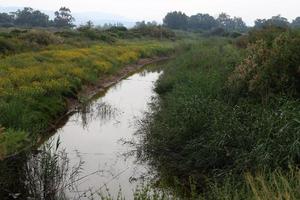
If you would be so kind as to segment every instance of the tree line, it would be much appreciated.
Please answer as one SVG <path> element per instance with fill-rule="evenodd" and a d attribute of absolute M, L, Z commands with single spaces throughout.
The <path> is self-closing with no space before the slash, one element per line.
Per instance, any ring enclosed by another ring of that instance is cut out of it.
<path fill-rule="evenodd" d="M 278 16 L 274 16 L 269 19 L 257 19 L 255 22 L 255 28 L 262 28 L 270 26 L 273 26 L 285 28 L 291 27 L 292 28 L 300 28 L 300 17 L 295 18 L 291 23 L 289 22 L 287 18 L 280 16 L 282 15 L 276 15 Z"/>
<path fill-rule="evenodd" d="M 49 16 L 46 14 L 38 10 L 33 10 L 35 9 L 28 7 L 26 7 L 21 10 L 20 9 L 15 12 L 7 13 L 0 13 L 0 27 L 12 27 L 16 26 L 21 27 L 71 27 L 75 26 L 73 23 L 75 20 L 72 15 L 70 9 L 66 7 L 62 7 L 57 11 L 54 13 L 55 17 L 52 21 Z"/>
<path fill-rule="evenodd" d="M 226 13 L 222 13 L 216 18 L 208 14 L 199 13 L 195 15 L 189 16 L 182 12 L 174 11 L 167 14 L 163 20 L 164 25 L 169 28 L 182 30 L 186 30 L 207 31 L 219 28 L 223 28 L 225 31 L 234 32 L 232 31 L 240 32 L 244 32 L 248 30 L 246 23 L 239 17 L 232 17 Z M 257 19 L 255 22 L 255 28 L 261 28 L 269 26 L 286 27 L 291 27 L 300 28 L 300 17 L 298 17 L 290 23 L 288 20 L 280 15 L 271 17 L 270 19 Z"/>

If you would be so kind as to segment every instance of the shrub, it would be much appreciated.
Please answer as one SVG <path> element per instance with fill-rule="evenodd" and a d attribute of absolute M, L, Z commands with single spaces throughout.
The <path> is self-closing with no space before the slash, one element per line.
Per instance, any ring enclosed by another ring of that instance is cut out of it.
<path fill-rule="evenodd" d="M 3 39 L 5 38 L 0 38 L 0 56 L 1 54 L 3 55 L 10 54 L 8 53 L 13 53 L 17 51 L 17 49 L 13 42 L 11 40 Z"/>
<path fill-rule="evenodd" d="M 59 44 L 63 42 L 62 38 L 59 37 L 54 35 L 53 33 L 45 31 L 35 30 L 31 30 L 31 31 L 20 36 L 21 39 L 26 41 L 30 44 L 33 44 L 41 46 L 47 46 L 51 44 Z"/>
<path fill-rule="evenodd" d="M 228 81 L 228 86 L 232 91 L 234 93 L 257 95 L 263 98 L 279 93 L 294 94 L 300 94 L 300 35 L 293 32 L 280 33 L 272 42 L 270 46 L 267 41 L 263 39 L 249 46 L 248 51 L 248 55 L 239 66 L 238 65 Z"/>
<path fill-rule="evenodd" d="M 242 36 L 242 34 L 238 32 L 233 32 L 228 35 L 233 38 L 237 38 L 241 36 Z"/>
<path fill-rule="evenodd" d="M 132 32 L 135 34 L 140 35 L 146 37 L 158 38 L 159 40 L 160 38 L 167 39 L 175 39 L 175 34 L 172 30 L 159 26 L 143 26 L 136 28 L 132 29 Z"/>
<path fill-rule="evenodd" d="M 77 37 L 81 34 L 79 32 L 70 30 L 63 30 L 65 31 L 61 31 L 55 32 L 55 35 L 58 36 L 66 38 L 72 38 Z"/>
<path fill-rule="evenodd" d="M 288 29 L 286 28 L 271 26 L 269 26 L 262 29 L 255 29 L 255 28 L 250 31 L 249 31 L 248 35 L 248 39 L 249 43 L 253 44 L 257 42 L 259 40 L 263 40 L 268 44 L 266 45 L 271 46 L 275 38 L 281 34 L 288 31 Z"/>
<path fill-rule="evenodd" d="M 0 158 L 1 160 L 4 156 L 9 155 L 15 153 L 23 148 L 24 148 L 24 144 L 28 144 L 28 134 L 25 132 L 21 131 L 17 131 L 10 129 L 8 129 L 0 133 Z"/>
<path fill-rule="evenodd" d="M 229 33 L 223 28 L 219 27 L 217 28 L 215 28 L 203 35 L 208 36 L 228 36 Z"/>

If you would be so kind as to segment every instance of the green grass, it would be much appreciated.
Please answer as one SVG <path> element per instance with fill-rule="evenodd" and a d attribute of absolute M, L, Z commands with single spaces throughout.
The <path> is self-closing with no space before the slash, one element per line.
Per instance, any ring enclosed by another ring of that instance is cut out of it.
<path fill-rule="evenodd" d="M 275 195 L 274 190 L 276 182 L 269 181 L 269 177 L 276 176 L 278 180 L 286 179 L 286 185 L 281 188 L 283 192 L 290 185 L 289 195 L 300 195 L 295 191 L 299 188 L 292 183 L 299 180 L 299 176 L 292 176 L 289 171 L 289 166 L 295 167 L 299 165 L 300 157 L 300 104 L 299 99 L 281 93 L 272 95 L 267 102 L 262 102 L 254 96 L 232 96 L 237 94 L 228 89 L 228 78 L 243 59 L 245 54 L 244 50 L 237 49 L 230 40 L 213 38 L 211 39 L 201 40 L 192 46 L 187 52 L 182 53 L 171 62 L 158 82 L 156 88 L 159 98 L 152 104 L 152 112 L 148 113 L 143 121 L 139 132 L 142 136 L 141 159 L 149 161 L 159 176 L 163 187 L 181 188 L 181 194 L 190 194 L 190 178 L 194 182 L 197 192 L 211 194 L 215 192 L 222 192 L 225 196 L 228 189 L 229 195 L 238 195 L 236 199 L 243 199 L 238 186 L 243 184 L 245 192 L 244 197 L 253 193 L 256 188 L 264 189 L 256 179 L 263 177 L 269 193 Z M 264 173 L 251 179 L 244 180 L 244 172 L 256 173 L 260 171 Z M 262 197 L 250 196 L 249 199 L 269 199 L 266 197 Z M 275 174 L 276 170 L 281 170 L 282 174 Z M 227 198 L 220 196 L 220 199 L 232 199 Z M 215 187 L 209 188 L 212 183 Z M 228 180 L 228 176 L 234 178 Z M 247 186 L 249 181 L 251 188 Z M 226 188 L 222 188 L 225 182 Z M 216 199 L 217 195 L 210 199 Z"/>
<path fill-rule="evenodd" d="M 299 169 L 292 168 L 286 171 L 279 170 L 258 172 L 255 174 L 249 173 L 245 173 L 243 178 L 241 180 L 237 180 L 232 177 L 226 177 L 223 182 L 213 181 L 209 182 L 207 191 L 206 191 L 198 197 L 199 199 L 214 200 L 238 200 L 242 199 L 247 200 L 267 200 L 271 199 L 278 200 L 296 200 L 300 198 L 300 173 Z"/>

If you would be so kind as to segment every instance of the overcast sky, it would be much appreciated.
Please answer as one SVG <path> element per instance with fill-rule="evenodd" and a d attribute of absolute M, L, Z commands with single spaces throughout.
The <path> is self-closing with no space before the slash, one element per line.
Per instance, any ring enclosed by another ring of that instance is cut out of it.
<path fill-rule="evenodd" d="M 15 6 L 20 7 L 27 6 L 44 10 L 56 10 L 61 6 L 67 6 L 74 12 L 99 11 L 99 12 L 116 14 L 132 20 L 155 20 L 160 22 L 166 13 L 170 11 L 180 10 L 189 15 L 197 13 L 208 13 L 214 16 L 221 12 L 225 12 L 233 16 L 241 16 L 250 26 L 256 18 L 269 18 L 272 16 L 280 14 L 286 17 L 290 20 L 295 18 L 296 16 L 300 16 L 300 0 L 148 0 L 150 1 L 142 0 L 0 0 L 0 7 L 6 7 Z"/>

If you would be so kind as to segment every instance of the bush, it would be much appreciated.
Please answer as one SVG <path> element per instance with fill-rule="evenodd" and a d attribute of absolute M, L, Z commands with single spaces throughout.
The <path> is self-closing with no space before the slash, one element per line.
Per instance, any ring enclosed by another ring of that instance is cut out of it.
<path fill-rule="evenodd" d="M 224 28 L 218 27 L 219 28 L 214 28 L 214 29 L 204 34 L 206 36 L 228 36 L 229 34 Z"/>
<path fill-rule="evenodd" d="M 55 35 L 61 37 L 68 38 L 72 38 L 80 36 L 80 32 L 69 30 L 64 30 L 66 31 L 61 31 L 55 32 Z"/>
<path fill-rule="evenodd" d="M 233 32 L 228 35 L 233 38 L 237 38 L 241 36 L 242 36 L 242 34 L 238 32 Z"/>
<path fill-rule="evenodd" d="M 275 38 L 281 34 L 288 31 L 288 29 L 286 28 L 270 26 L 269 26 L 262 29 L 255 29 L 255 28 L 250 31 L 249 31 L 248 35 L 248 39 L 249 43 L 253 44 L 257 42 L 259 40 L 263 40 L 268 44 L 266 45 L 271 46 Z"/>
<path fill-rule="evenodd" d="M 159 26 L 143 26 L 136 28 L 132 29 L 132 32 L 135 34 L 140 35 L 146 37 L 150 37 L 160 39 L 160 38 L 167 39 L 175 39 L 175 34 L 172 30 Z"/>
<path fill-rule="evenodd" d="M 36 30 L 32 30 L 20 36 L 21 39 L 26 41 L 31 44 L 42 46 L 47 46 L 51 44 L 59 44 L 63 42 L 62 38 L 59 37 L 54 35 L 53 33 L 45 31 Z"/>
<path fill-rule="evenodd" d="M 123 26 L 112 26 L 112 27 L 107 30 L 107 31 L 114 32 L 124 32 L 129 30 L 125 27 Z"/>
<path fill-rule="evenodd" d="M 17 49 L 13 42 L 11 40 L 3 39 L 5 38 L 0 38 L 0 56 L 1 54 L 3 55 L 10 54 L 8 53 L 13 53 L 17 51 Z"/>
<path fill-rule="evenodd" d="M 6 155 L 10 155 L 14 153 L 15 153 L 23 148 L 25 144 L 29 144 L 28 139 L 28 135 L 26 132 L 20 131 L 16 131 L 11 129 L 5 130 L 3 128 L 1 133 L 0 131 L 0 159 L 3 159 Z"/>
<path fill-rule="evenodd" d="M 229 77 L 228 86 L 232 92 L 246 95 L 259 96 L 264 98 L 280 93 L 300 95 L 300 89 L 300 34 L 291 31 L 282 33 L 273 39 L 270 44 L 264 39 L 258 41 L 248 47 L 248 55 L 241 64 L 237 66 L 233 74 Z"/>

